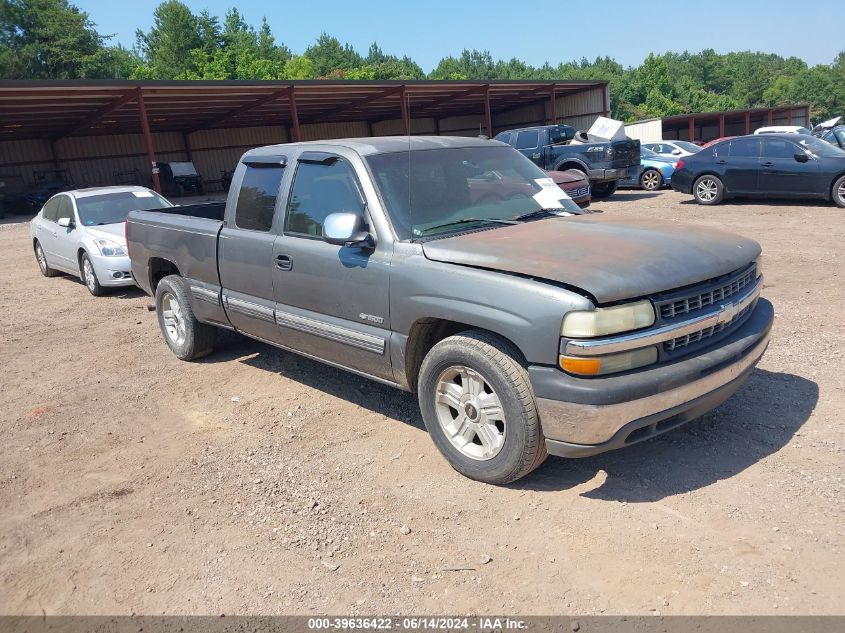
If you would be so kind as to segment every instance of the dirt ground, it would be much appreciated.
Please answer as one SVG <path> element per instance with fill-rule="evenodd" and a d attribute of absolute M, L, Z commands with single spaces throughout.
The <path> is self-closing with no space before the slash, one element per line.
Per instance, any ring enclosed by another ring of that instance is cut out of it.
<path fill-rule="evenodd" d="M 745 387 L 715 412 L 681 429 L 628 449 L 581 460 L 550 458 L 535 474 L 509 487 L 499 488 L 470 481 L 453 472 L 428 439 L 414 397 L 228 333 L 214 355 L 197 363 L 181 363 L 166 349 L 147 298 L 134 289 L 94 299 L 76 279 L 41 277 L 31 251 L 27 223 L 0 225 L 0 614 L 258 614 L 497 613 L 534 614 L 845 614 L 845 458 L 842 421 L 845 414 L 845 212 L 830 205 L 738 202 L 704 209 L 680 194 L 626 191 L 593 207 L 616 217 L 639 215 L 730 229 L 763 243 L 767 295 L 777 312 L 772 346 Z"/>

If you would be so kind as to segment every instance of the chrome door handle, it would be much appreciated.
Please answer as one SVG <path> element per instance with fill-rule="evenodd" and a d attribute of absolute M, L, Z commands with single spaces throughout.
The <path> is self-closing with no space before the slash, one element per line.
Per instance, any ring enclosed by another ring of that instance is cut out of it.
<path fill-rule="evenodd" d="M 762 166 L 767 167 L 771 167 L 775 164 L 772 162 L 764 162 L 766 163 L 762 163 Z"/>

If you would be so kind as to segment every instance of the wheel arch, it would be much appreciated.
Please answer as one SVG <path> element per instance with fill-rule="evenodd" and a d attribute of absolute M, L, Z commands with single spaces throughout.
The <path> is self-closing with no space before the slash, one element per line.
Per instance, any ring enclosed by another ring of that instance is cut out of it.
<path fill-rule="evenodd" d="M 410 392 L 416 392 L 420 369 L 423 361 L 428 352 L 439 342 L 451 336 L 467 331 L 474 330 L 486 332 L 500 338 L 513 348 L 519 355 L 516 360 L 525 366 L 526 360 L 518 345 L 508 337 L 491 329 L 466 322 L 434 317 L 423 317 L 418 319 L 412 324 L 404 349 L 404 375 Z"/>
<path fill-rule="evenodd" d="M 568 169 L 576 169 L 584 172 L 589 178 L 589 167 L 582 160 L 571 157 L 566 157 L 561 159 L 552 167 L 551 171 L 564 171 Z"/>
<path fill-rule="evenodd" d="M 177 265 L 170 260 L 162 257 L 152 257 L 148 262 L 148 270 L 150 289 L 154 296 L 158 283 L 165 277 L 171 275 L 183 276 Z"/>

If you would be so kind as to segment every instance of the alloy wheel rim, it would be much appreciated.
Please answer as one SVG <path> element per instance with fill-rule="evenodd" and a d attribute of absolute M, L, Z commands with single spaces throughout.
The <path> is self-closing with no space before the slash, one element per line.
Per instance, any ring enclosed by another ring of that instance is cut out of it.
<path fill-rule="evenodd" d="M 504 444 L 507 429 L 503 407 L 499 398 L 488 381 L 478 372 L 465 366 L 457 365 L 445 369 L 437 379 L 435 390 L 435 409 L 440 426 L 450 443 L 463 455 L 477 461 L 485 461 L 493 458 L 500 453 Z"/>
<path fill-rule="evenodd" d="M 164 323 L 165 332 L 171 342 L 177 346 L 182 346 L 186 339 L 186 331 L 183 313 L 181 306 L 173 294 L 166 292 L 162 298 L 162 316 Z"/>
<path fill-rule="evenodd" d="M 643 174 L 643 187 L 648 190 L 654 190 L 657 186 L 658 180 L 658 176 L 656 172 L 650 171 Z"/>
<path fill-rule="evenodd" d="M 42 249 L 39 244 L 36 248 L 36 257 L 40 268 L 42 272 L 46 272 L 47 267 L 46 263 L 46 259 Z"/>
<path fill-rule="evenodd" d="M 704 201 L 711 201 L 716 197 L 717 191 L 716 183 L 711 179 L 704 179 L 697 186 L 697 194 L 700 199 Z"/>
<path fill-rule="evenodd" d="M 838 195 L 840 200 L 844 202 L 845 202 L 845 183 L 843 183 L 838 189 Z"/>
<path fill-rule="evenodd" d="M 88 261 L 87 257 L 83 262 L 83 273 L 85 278 L 85 282 L 90 291 L 94 291 L 96 287 L 96 277 L 92 266 L 89 259 Z"/>

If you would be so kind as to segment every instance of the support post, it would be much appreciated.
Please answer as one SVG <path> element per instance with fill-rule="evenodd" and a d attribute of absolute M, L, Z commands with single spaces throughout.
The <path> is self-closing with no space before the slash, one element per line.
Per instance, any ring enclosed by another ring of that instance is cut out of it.
<path fill-rule="evenodd" d="M 726 115 L 722 114 L 719 117 L 719 137 L 721 138 L 725 136 L 725 116 Z"/>
<path fill-rule="evenodd" d="M 768 126 L 772 126 L 773 124 L 773 111 L 774 110 L 770 109 L 768 111 Z"/>
<path fill-rule="evenodd" d="M 404 85 L 400 93 L 401 105 L 401 112 L 404 134 L 409 137 L 411 133 L 409 111 L 407 97 L 407 92 Z"/>
<path fill-rule="evenodd" d="M 50 139 L 50 145 L 52 160 L 55 169 L 58 170 L 60 169 L 57 150 L 57 143 L 58 139 L 52 138 L 54 139 Z"/>
<path fill-rule="evenodd" d="M 435 129 L 435 135 L 439 136 L 441 135 L 440 126 L 440 119 L 435 117 L 433 118 Z"/>
<path fill-rule="evenodd" d="M 484 93 L 484 109 L 485 121 L 487 132 L 488 138 L 493 139 L 493 130 L 492 121 L 490 100 L 489 95 L 489 86 L 486 86 Z"/>
<path fill-rule="evenodd" d="M 292 124 L 291 129 L 293 142 L 299 142 L 301 139 L 300 125 L 295 94 L 295 87 L 291 86 L 289 93 L 289 101 L 291 110 Z"/>
<path fill-rule="evenodd" d="M 187 160 L 188 162 L 192 162 L 192 150 L 190 145 L 189 136 L 189 132 L 183 132 L 183 143 Z"/>
<path fill-rule="evenodd" d="M 609 84 L 605 84 L 602 94 L 603 104 L 603 116 L 608 117 L 609 115 Z"/>
<path fill-rule="evenodd" d="M 161 193 L 161 186 L 159 176 L 159 169 L 156 163 L 152 137 L 144 101 L 142 88 L 138 87 L 137 90 L 140 119 L 143 134 L 145 141 L 147 155 L 151 168 L 152 182 L 153 188 L 157 193 Z"/>
<path fill-rule="evenodd" d="M 744 129 L 745 135 L 749 135 L 751 133 L 750 126 L 750 119 L 751 115 L 749 111 L 745 111 L 744 122 Z"/>
<path fill-rule="evenodd" d="M 788 111 L 788 120 L 787 124 L 792 126 L 793 120 L 793 110 L 791 106 Z"/>
<path fill-rule="evenodd" d="M 688 122 L 688 127 L 689 141 L 694 143 L 695 137 L 695 116 L 691 116 Z"/>
<path fill-rule="evenodd" d="M 556 99 L 556 87 L 557 86 L 553 85 L 550 90 L 550 121 L 551 125 L 557 125 Z"/>

